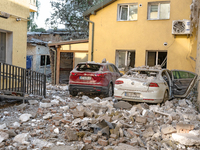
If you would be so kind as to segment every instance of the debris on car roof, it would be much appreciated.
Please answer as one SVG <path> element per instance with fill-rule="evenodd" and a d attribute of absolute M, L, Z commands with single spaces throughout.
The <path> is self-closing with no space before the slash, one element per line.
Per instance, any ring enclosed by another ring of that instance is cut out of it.
<path fill-rule="evenodd" d="M 141 66 L 133 68 L 134 69 L 156 69 L 161 70 L 162 69 L 160 65 L 155 65 L 157 66 L 148 67 L 150 66 Z"/>

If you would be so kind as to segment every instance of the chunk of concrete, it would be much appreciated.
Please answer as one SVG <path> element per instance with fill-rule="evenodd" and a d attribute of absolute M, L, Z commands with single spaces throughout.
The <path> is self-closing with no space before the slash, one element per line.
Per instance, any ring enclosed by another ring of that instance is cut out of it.
<path fill-rule="evenodd" d="M 19 110 L 25 110 L 27 106 L 27 104 L 21 104 L 15 107 Z"/>
<path fill-rule="evenodd" d="M 52 106 L 52 104 L 50 103 L 44 103 L 40 102 L 40 107 L 43 108 L 48 108 Z"/>
<path fill-rule="evenodd" d="M 39 102 L 36 100 L 28 100 L 29 104 L 32 105 L 37 105 Z"/>
<path fill-rule="evenodd" d="M 5 123 L 0 125 L 0 130 L 3 129 L 5 129 L 7 127 Z"/>
<path fill-rule="evenodd" d="M 8 134 L 4 132 L 0 132 L 0 143 L 9 138 L 9 134 Z"/>
<path fill-rule="evenodd" d="M 44 120 L 48 119 L 52 117 L 52 114 L 50 113 L 48 113 L 44 116 L 43 117 Z"/>
<path fill-rule="evenodd" d="M 172 135 L 172 139 L 175 141 L 180 143 L 181 144 L 190 146 L 195 145 L 200 145 L 200 138 L 197 136 L 193 134 L 189 133 L 173 133 Z"/>
<path fill-rule="evenodd" d="M 78 139 L 78 135 L 77 137 L 76 131 L 70 130 L 72 129 L 67 128 L 65 134 L 68 139 L 68 141 L 77 141 Z"/>
<path fill-rule="evenodd" d="M 32 115 L 30 114 L 23 114 L 18 118 L 22 121 L 20 122 L 27 122 L 29 120 Z"/>
<path fill-rule="evenodd" d="M 168 126 L 166 126 L 161 129 L 161 131 L 163 134 L 167 134 L 176 133 L 177 132 L 175 128 L 170 125 Z"/>
<path fill-rule="evenodd" d="M 43 139 L 34 139 L 32 142 L 33 145 L 35 145 L 40 148 L 44 148 L 45 147 L 46 148 L 54 146 L 54 144 L 46 141 Z"/>
<path fill-rule="evenodd" d="M 188 132 L 194 129 L 194 125 L 188 124 L 186 124 L 180 123 L 176 125 L 176 126 L 177 133 L 190 133 Z"/>
<path fill-rule="evenodd" d="M 21 133 L 23 134 L 18 134 L 18 135 L 14 137 L 13 141 L 15 142 L 19 142 L 20 144 L 24 144 L 28 145 L 29 144 L 28 139 L 29 137 L 30 139 L 30 137 L 29 133 Z"/>
<path fill-rule="evenodd" d="M 147 122 L 147 118 L 143 116 L 136 116 L 136 120 L 134 121 L 145 124 Z"/>
<path fill-rule="evenodd" d="M 130 103 L 122 101 L 115 103 L 114 106 L 115 108 L 122 109 L 131 109 L 132 107 L 132 105 Z"/>
<path fill-rule="evenodd" d="M 135 147 L 127 144 L 121 143 L 119 143 L 118 146 L 115 147 L 114 150 L 138 150 L 138 147 Z"/>

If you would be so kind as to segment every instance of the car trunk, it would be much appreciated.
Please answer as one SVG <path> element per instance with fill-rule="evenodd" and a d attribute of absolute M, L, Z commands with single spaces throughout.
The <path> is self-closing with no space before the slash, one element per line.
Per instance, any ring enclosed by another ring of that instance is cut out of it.
<path fill-rule="evenodd" d="M 151 82 L 149 81 L 148 81 L 145 79 L 129 78 L 124 78 L 123 81 L 124 82 L 121 86 L 121 88 L 125 89 L 123 90 L 132 91 L 148 91 L 149 87 L 146 85 Z"/>

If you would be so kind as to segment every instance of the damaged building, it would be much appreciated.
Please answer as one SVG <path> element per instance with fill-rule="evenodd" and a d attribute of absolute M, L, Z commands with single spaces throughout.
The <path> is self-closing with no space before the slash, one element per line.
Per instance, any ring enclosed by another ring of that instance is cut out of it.
<path fill-rule="evenodd" d="M 75 40 L 65 41 L 50 43 L 48 44 L 50 52 L 51 67 L 52 75 L 52 83 L 59 84 L 64 84 L 68 83 L 69 79 L 70 71 L 74 70 L 73 69 L 78 63 L 88 61 L 88 39 L 82 39 L 80 40 Z"/>
<path fill-rule="evenodd" d="M 178 69 L 182 70 L 195 71 L 196 47 L 197 43 L 195 35 L 192 35 L 192 31 L 190 29 L 190 13 L 191 15 L 190 6 L 193 0 L 188 0 L 181 4 L 179 0 L 167 1 L 161 1 L 157 0 L 153 1 L 145 0 L 136 1 L 126 0 L 107 0 L 91 8 L 83 13 L 84 17 L 87 18 L 90 25 L 89 28 L 89 48 L 88 59 L 99 63 L 104 57 L 111 63 L 115 64 L 122 72 L 134 67 L 142 66 L 146 65 L 151 66 L 160 65 L 164 68 L 170 69 Z"/>

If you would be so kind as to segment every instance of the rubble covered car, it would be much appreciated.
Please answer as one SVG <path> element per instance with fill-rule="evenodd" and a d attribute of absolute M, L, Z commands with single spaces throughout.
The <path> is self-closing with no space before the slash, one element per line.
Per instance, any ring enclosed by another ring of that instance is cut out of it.
<path fill-rule="evenodd" d="M 121 75 L 119 71 L 115 65 L 111 63 L 103 63 L 87 62 L 83 62 L 85 63 L 80 63 L 70 72 L 69 87 L 69 91 L 72 96 L 75 96 L 79 93 L 77 92 L 94 93 L 101 93 L 105 95 L 110 97 L 113 96 L 114 90 L 114 84 L 115 82 Z"/>
<path fill-rule="evenodd" d="M 187 96 L 191 90 L 197 80 L 198 75 L 192 72 L 180 70 L 174 70 L 170 71 L 166 69 L 161 69 L 159 66 L 155 67 L 150 67 L 146 66 L 148 67 L 142 67 L 134 68 L 128 71 L 125 75 L 120 78 L 115 82 L 114 95 L 116 99 L 120 100 L 135 101 L 139 102 L 156 103 L 160 103 L 165 101 L 171 98 L 176 97 L 183 98 Z"/>

